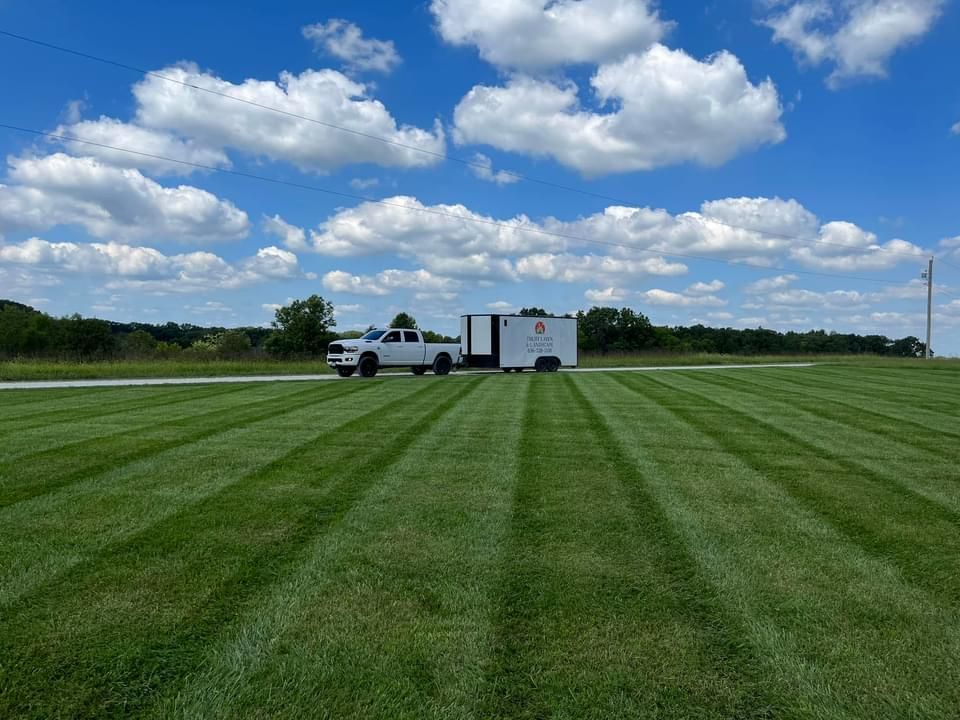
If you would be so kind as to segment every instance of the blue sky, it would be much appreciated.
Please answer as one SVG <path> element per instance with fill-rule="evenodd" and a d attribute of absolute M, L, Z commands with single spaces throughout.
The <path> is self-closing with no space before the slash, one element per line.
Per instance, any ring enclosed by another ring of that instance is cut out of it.
<path fill-rule="evenodd" d="M 657 323 L 829 330 L 923 336 L 926 291 L 918 278 L 929 254 L 939 255 L 935 351 L 960 355 L 960 216 L 956 215 L 960 142 L 960 9 L 952 0 L 734 0 L 706 3 L 641 0 L 444 0 L 257 4 L 0 1 L 0 29 L 118 61 L 164 76 L 138 74 L 0 35 L 0 88 L 5 99 L 0 122 L 368 198 L 363 201 L 0 129 L 4 166 L 0 188 L 0 293 L 57 315 L 74 312 L 113 319 L 235 325 L 268 323 L 275 305 L 317 292 L 336 303 L 341 330 L 386 322 L 398 309 L 412 312 L 424 327 L 455 333 L 459 314 L 539 305 L 559 314 L 597 304 L 634 306 Z M 172 79 L 392 141 L 383 143 L 179 85 Z M 518 178 L 517 174 L 565 186 L 571 191 Z"/>

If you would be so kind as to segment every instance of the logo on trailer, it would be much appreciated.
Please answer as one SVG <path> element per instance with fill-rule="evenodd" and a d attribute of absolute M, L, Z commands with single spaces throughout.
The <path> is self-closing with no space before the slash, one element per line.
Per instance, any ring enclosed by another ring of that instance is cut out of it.
<path fill-rule="evenodd" d="M 539 335 L 545 334 L 546 330 L 546 324 L 542 321 L 538 321 L 535 325 L 535 333 Z"/>

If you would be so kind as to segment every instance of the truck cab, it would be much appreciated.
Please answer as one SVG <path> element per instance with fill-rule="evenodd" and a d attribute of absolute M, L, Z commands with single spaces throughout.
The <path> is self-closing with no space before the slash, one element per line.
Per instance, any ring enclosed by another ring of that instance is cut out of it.
<path fill-rule="evenodd" d="M 381 328 L 371 330 L 358 339 L 348 339 L 335 341 L 328 346 L 327 363 L 342 377 L 349 377 L 358 371 L 361 376 L 374 377 L 380 368 L 399 367 L 409 367 L 414 374 L 421 375 L 431 370 L 438 375 L 446 375 L 460 363 L 460 345 L 456 343 L 425 343 L 421 332 L 415 329 L 397 328 Z"/>

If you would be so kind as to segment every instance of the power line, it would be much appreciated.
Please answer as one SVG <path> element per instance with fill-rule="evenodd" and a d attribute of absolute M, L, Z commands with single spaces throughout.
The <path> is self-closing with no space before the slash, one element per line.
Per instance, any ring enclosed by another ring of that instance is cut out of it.
<path fill-rule="evenodd" d="M 954 264 L 948 261 L 941 256 L 935 256 L 938 261 L 956 270 L 960 270 L 960 266 Z"/>
<path fill-rule="evenodd" d="M 489 166 L 483 163 L 403 143 L 381 136 L 356 130 L 254 101 L 234 95 L 180 80 L 163 74 L 118 61 L 69 48 L 8 31 L 0 29 L 0 35 L 38 46 L 133 72 L 264 110 L 278 113 L 296 119 L 425 155 L 479 169 L 488 170 Z M 925 256 L 924 254 L 908 253 L 880 247 L 863 248 L 806 237 L 748 227 L 727 222 L 720 219 L 700 214 L 698 219 L 725 227 L 775 238 L 842 248 L 855 251 L 880 252 L 917 259 Z M 637 207 L 637 202 L 507 170 L 499 170 L 513 178 L 610 202 Z"/>
<path fill-rule="evenodd" d="M 622 248 L 641 253 L 750 268 L 768 273 L 780 272 L 891 285 L 910 285 L 911 283 L 780 267 L 771 267 L 748 262 L 649 249 L 625 243 L 597 240 L 567 233 L 525 226 L 513 225 L 498 221 L 460 215 L 433 208 L 416 207 L 337 190 L 240 171 L 177 159 L 155 154 L 8 124 L 0 122 L 0 128 L 65 141 L 75 142 L 110 150 L 234 176 L 346 198 L 399 209 L 444 217 L 466 222 L 490 226 L 516 232 L 524 232 L 570 240 L 582 243 Z"/>

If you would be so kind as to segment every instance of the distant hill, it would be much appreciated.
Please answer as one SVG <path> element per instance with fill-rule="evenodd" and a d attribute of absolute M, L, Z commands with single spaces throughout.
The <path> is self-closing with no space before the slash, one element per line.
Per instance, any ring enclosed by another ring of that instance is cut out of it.
<path fill-rule="evenodd" d="M 41 312 L 30 306 L 14 301 L 0 298 L 0 311 L 10 308 L 11 309 L 29 313 L 42 314 Z"/>

